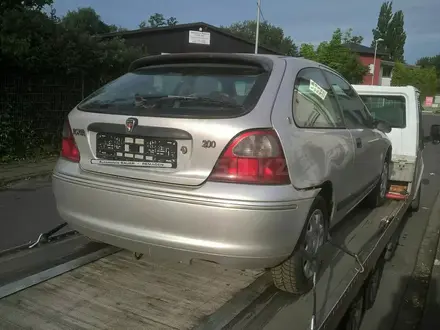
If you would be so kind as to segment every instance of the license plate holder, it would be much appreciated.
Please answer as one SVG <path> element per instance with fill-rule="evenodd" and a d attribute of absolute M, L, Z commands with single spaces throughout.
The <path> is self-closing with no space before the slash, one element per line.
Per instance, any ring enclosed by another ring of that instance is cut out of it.
<path fill-rule="evenodd" d="M 177 141 L 168 139 L 142 136 L 130 136 L 121 134 L 109 133 L 103 133 L 101 132 L 96 135 L 96 159 L 92 160 L 92 163 L 104 165 L 112 165 L 161 168 L 177 168 Z"/>

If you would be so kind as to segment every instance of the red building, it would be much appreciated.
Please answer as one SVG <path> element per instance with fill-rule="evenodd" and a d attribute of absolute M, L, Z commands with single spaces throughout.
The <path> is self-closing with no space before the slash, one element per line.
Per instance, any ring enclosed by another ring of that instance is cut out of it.
<path fill-rule="evenodd" d="M 377 51 L 376 58 L 376 63 L 375 68 L 374 65 L 374 48 L 352 43 L 348 43 L 344 45 L 351 50 L 359 55 L 361 63 L 369 67 L 369 72 L 364 76 L 363 81 L 364 85 L 372 85 L 373 69 L 374 68 L 374 78 L 373 85 L 383 85 L 382 80 L 383 71 L 382 70 L 382 61 L 388 59 L 388 54 L 383 52 Z"/>

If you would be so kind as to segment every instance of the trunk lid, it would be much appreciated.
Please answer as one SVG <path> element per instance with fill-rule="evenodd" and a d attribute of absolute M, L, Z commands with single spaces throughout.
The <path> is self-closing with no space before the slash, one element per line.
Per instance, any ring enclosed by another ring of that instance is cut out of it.
<path fill-rule="evenodd" d="M 80 165 L 83 170 L 95 172 L 101 174 L 174 184 L 191 185 L 199 185 L 207 179 L 222 151 L 234 136 L 244 128 L 224 120 L 218 123 L 193 119 L 179 119 L 178 124 L 173 119 L 138 117 L 138 125 L 131 134 L 124 133 L 127 116 L 105 116 L 97 114 L 86 114 L 76 111 L 69 116 L 69 120 L 74 131 L 79 127 L 85 127 L 86 136 L 81 138 L 75 137 L 80 154 Z M 142 162 L 163 164 L 158 166 L 139 163 L 141 155 L 143 156 Z M 107 147 L 108 157 L 103 157 L 102 146 Z M 133 158 L 131 163 L 123 163 L 128 157 Z M 115 146 L 118 150 L 116 156 L 113 151 Z M 105 141 L 107 136 L 109 141 Z"/>

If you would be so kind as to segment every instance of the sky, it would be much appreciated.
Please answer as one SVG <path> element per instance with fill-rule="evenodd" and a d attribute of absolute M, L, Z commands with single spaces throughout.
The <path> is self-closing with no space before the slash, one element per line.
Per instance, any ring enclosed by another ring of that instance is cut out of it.
<path fill-rule="evenodd" d="M 330 39 L 333 31 L 337 28 L 345 29 L 352 28 L 354 34 L 364 36 L 364 45 L 370 46 L 372 38 L 372 29 L 376 27 L 378 14 L 383 0 L 308 0 L 304 1 L 284 0 L 261 0 L 261 5 L 263 17 L 272 24 L 283 28 L 285 34 L 291 36 L 296 44 L 307 43 L 318 44 L 322 41 Z M 93 7 L 104 22 L 131 29 L 136 29 L 141 21 L 147 21 L 149 16 L 157 12 L 167 17 L 175 16 L 179 23 L 203 22 L 217 26 L 222 25 L 229 25 L 238 21 L 255 19 L 257 14 L 256 0 L 81 0 L 54 0 L 54 6 L 58 16 L 62 16 L 69 10 L 74 10 L 80 7 Z M 405 17 L 405 28 L 407 35 L 405 50 L 405 60 L 412 65 L 420 57 L 440 54 L 440 0 L 393 0 L 393 10 L 403 10 Z"/>

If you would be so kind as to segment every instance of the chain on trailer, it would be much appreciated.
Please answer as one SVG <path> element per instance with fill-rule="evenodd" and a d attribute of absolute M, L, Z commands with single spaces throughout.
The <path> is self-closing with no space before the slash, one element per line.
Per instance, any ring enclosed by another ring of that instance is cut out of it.
<path fill-rule="evenodd" d="M 77 232 L 73 230 L 63 234 L 54 237 L 54 234 L 58 232 L 62 229 L 67 226 L 67 222 L 64 222 L 50 230 L 46 232 L 42 233 L 40 233 L 36 241 L 28 246 L 29 250 L 40 245 L 48 243 L 52 241 L 56 238 L 58 238 L 71 234 L 75 233 Z"/>
<path fill-rule="evenodd" d="M 316 256 L 312 257 L 311 264 L 313 268 L 313 275 L 312 298 L 312 314 L 310 324 L 310 330 L 317 330 L 316 314 L 317 316 L 317 294 L 316 289 L 318 269 L 319 261 L 316 254 Z M 359 273 L 364 273 L 365 269 L 358 255 L 358 254 L 352 252 L 343 246 L 338 244 L 334 242 L 330 236 L 327 241 L 328 243 L 342 252 L 347 255 L 353 258 L 360 267 L 354 269 Z"/>
<path fill-rule="evenodd" d="M 314 258 L 312 258 L 313 276 L 312 299 L 313 303 L 312 308 L 312 316 L 310 320 L 310 325 L 309 330 L 316 330 L 318 326 L 316 318 L 317 310 L 316 312 L 317 297 L 316 288 L 317 280 L 317 276 L 319 271 L 318 266 L 318 258 L 317 260 L 318 252 Z M 365 268 L 358 254 L 351 251 L 345 247 L 336 243 L 332 239 L 329 233 L 326 244 L 327 243 L 333 246 L 345 254 L 353 258 L 359 266 L 359 268 L 355 268 L 356 274 L 361 274 L 365 272 Z M 380 234 L 384 233 L 393 220 L 395 220 L 397 213 L 396 214 L 392 214 L 381 219 L 376 234 L 380 235 Z M 389 244 L 393 244 L 390 241 L 387 245 L 387 249 Z"/>
<path fill-rule="evenodd" d="M 307 256 L 311 262 L 313 269 L 312 303 L 312 313 L 309 330 L 316 330 L 318 325 L 317 324 L 317 294 L 316 290 L 317 280 L 317 276 L 319 271 L 318 267 L 319 263 L 318 257 L 319 253 L 312 257 Z M 359 267 L 359 268 L 354 267 L 357 274 L 361 274 L 365 272 L 365 268 L 358 254 L 351 251 L 342 245 L 338 244 L 333 241 L 332 237 L 328 233 L 327 243 L 328 243 L 345 254 L 351 257 L 355 260 Z M 378 230 L 376 234 L 383 233 L 393 220 L 394 220 L 395 216 L 393 213 L 393 215 L 385 217 L 380 221 Z"/>
<path fill-rule="evenodd" d="M 74 230 L 70 230 L 58 235 L 53 235 L 62 229 L 67 226 L 67 223 L 63 223 L 58 225 L 52 229 L 44 233 L 40 233 L 37 239 L 33 242 L 31 241 L 27 243 L 0 251 L 0 257 L 17 253 L 24 250 L 33 249 L 46 244 L 62 240 L 75 235 L 78 235 L 78 232 Z"/>

